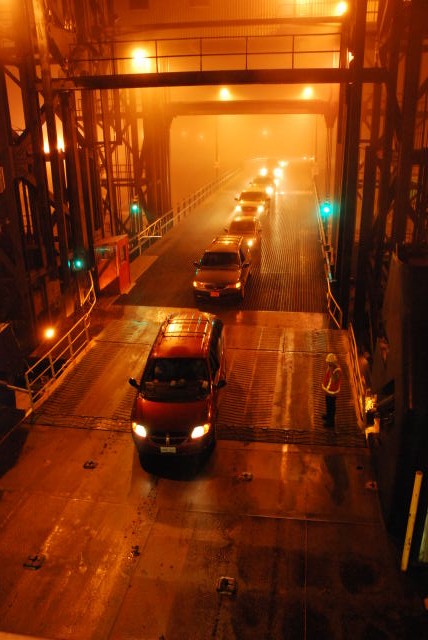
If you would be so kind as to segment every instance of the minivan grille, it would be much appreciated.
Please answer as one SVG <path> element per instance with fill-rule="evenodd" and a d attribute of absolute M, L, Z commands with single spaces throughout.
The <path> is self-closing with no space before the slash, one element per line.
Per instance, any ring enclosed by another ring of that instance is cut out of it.
<path fill-rule="evenodd" d="M 172 446 L 178 446 L 186 441 L 188 437 L 188 432 L 175 432 L 171 434 L 165 434 L 165 432 L 151 432 L 150 437 L 153 443 L 159 446 L 171 445 Z"/>

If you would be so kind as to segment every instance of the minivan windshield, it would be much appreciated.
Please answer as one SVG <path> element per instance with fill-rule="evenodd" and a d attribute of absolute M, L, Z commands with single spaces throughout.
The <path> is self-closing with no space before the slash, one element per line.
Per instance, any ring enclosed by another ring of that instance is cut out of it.
<path fill-rule="evenodd" d="M 200 358 L 158 358 L 148 361 L 140 387 L 141 394 L 147 399 L 159 401 L 185 402 L 202 399 L 210 393 L 209 373 L 206 361 Z"/>

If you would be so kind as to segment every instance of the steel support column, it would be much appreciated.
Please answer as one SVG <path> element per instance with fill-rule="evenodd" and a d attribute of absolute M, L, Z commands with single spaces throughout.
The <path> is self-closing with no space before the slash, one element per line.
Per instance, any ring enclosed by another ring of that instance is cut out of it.
<path fill-rule="evenodd" d="M 129 100 L 128 105 L 130 121 L 130 135 L 131 151 L 132 169 L 134 192 L 132 195 L 137 196 L 141 205 L 142 205 L 145 210 L 147 207 L 147 195 L 143 189 L 143 164 L 140 155 L 141 146 L 139 132 L 137 107 L 136 106 L 136 95 L 134 90 L 129 90 L 128 92 Z M 140 220 L 138 220 L 137 228 L 132 230 L 134 234 L 139 230 Z"/>
<path fill-rule="evenodd" d="M 389 259 L 391 248 L 386 241 L 386 229 L 388 215 L 393 197 L 393 184 L 392 165 L 394 136 L 399 126 L 399 114 L 396 94 L 397 90 L 400 36 L 403 18 L 402 13 L 402 4 L 400 0 L 391 0 L 384 8 L 385 12 L 389 11 L 389 25 L 387 16 L 380 15 L 380 22 L 385 24 L 388 35 L 386 40 L 381 42 L 379 53 L 382 62 L 386 64 L 388 71 L 388 79 L 386 85 L 385 119 L 380 165 L 381 169 L 380 176 L 378 202 L 378 211 L 374 228 L 374 271 L 371 292 L 371 308 L 372 324 L 377 333 L 379 327 L 383 293 L 385 285 L 383 273 L 385 258 Z"/>
<path fill-rule="evenodd" d="M 71 92 L 61 94 L 61 104 L 63 128 L 67 179 L 67 189 L 69 201 L 69 208 L 72 237 L 72 245 L 75 250 L 87 253 L 89 245 L 88 232 L 88 224 L 85 215 L 85 209 L 83 197 L 82 178 L 80 166 L 79 149 L 77 135 L 76 113 L 75 106 L 75 95 Z M 89 234 L 91 230 L 89 225 Z"/>
<path fill-rule="evenodd" d="M 170 164 L 169 141 L 171 118 L 164 113 L 162 107 L 146 104 L 144 108 L 143 119 L 144 128 L 143 159 L 146 179 L 147 193 L 147 203 L 149 218 L 153 220 L 171 209 L 170 178 Z"/>
<path fill-rule="evenodd" d="M 399 156 L 397 182 L 392 234 L 392 246 L 401 245 L 406 239 L 406 228 L 408 219 L 412 212 L 409 200 L 412 174 L 412 158 L 414 146 L 414 134 L 416 118 L 416 112 L 420 80 L 420 72 L 423 38 L 426 27 L 426 21 L 427 12 L 423 5 L 424 0 L 414 0 L 408 8 L 409 14 L 409 24 L 403 93 L 401 137 L 401 143 Z"/>
<path fill-rule="evenodd" d="M 102 120 L 104 147 L 104 166 L 106 177 L 107 201 L 107 206 L 110 213 L 110 218 L 114 226 L 110 229 L 112 236 L 121 233 L 119 222 L 118 209 L 113 177 L 114 176 L 113 157 L 112 148 L 113 142 L 111 136 L 111 128 L 113 124 L 111 120 L 110 113 L 109 98 L 108 91 L 101 91 L 101 100 Z"/>
<path fill-rule="evenodd" d="M 357 336 L 362 338 L 366 325 L 366 303 L 368 291 L 370 263 L 370 252 L 373 246 L 373 228 L 375 197 L 376 192 L 377 156 L 379 137 L 381 102 L 382 87 L 377 84 L 373 86 L 371 118 L 370 125 L 370 145 L 366 146 L 364 157 L 364 170 L 360 230 L 356 276 L 355 291 L 354 320 Z"/>
<path fill-rule="evenodd" d="M 364 64 L 364 52 L 367 0 L 363 0 L 357 3 L 354 33 L 354 53 L 352 81 L 348 86 L 349 105 L 348 109 L 346 142 L 345 147 L 344 178 L 342 192 L 338 242 L 338 261 L 336 274 L 339 282 L 339 296 L 342 309 L 344 326 L 347 325 L 350 313 L 352 261 L 354 256 L 356 207 L 358 176 L 360 129 L 362 90 L 362 71 Z"/>
<path fill-rule="evenodd" d="M 41 70 L 44 104 L 44 110 L 46 121 L 53 188 L 53 197 L 55 213 L 55 220 L 57 228 L 59 241 L 59 251 L 63 285 L 66 290 L 70 288 L 70 273 L 68 265 L 69 253 L 69 248 L 65 215 L 65 191 L 60 163 L 55 117 L 54 95 L 51 86 L 50 61 L 45 21 L 44 6 L 42 0 L 32 0 L 35 29 L 37 36 L 36 46 L 38 50 Z"/>
<path fill-rule="evenodd" d="M 24 336 L 30 342 L 35 340 L 33 319 L 34 315 L 31 298 L 29 282 L 26 271 L 26 264 L 22 240 L 22 229 L 19 223 L 20 217 L 17 201 L 16 184 L 12 151 L 11 128 L 4 73 L 0 69 L 0 103 L 3 107 L 0 111 L 0 163 L 4 184 L 0 193 L 0 322 L 12 321 L 18 338 L 22 343 Z"/>
<path fill-rule="evenodd" d="M 82 111 L 81 115 L 84 138 L 82 142 L 84 149 L 87 186 L 87 193 L 86 200 L 91 214 L 91 218 L 94 232 L 94 236 L 105 237 L 104 220 L 104 216 L 100 178 L 100 165 L 97 140 L 96 129 L 95 92 L 87 91 L 83 91 L 81 95 L 82 105 Z M 109 223 L 109 227 L 112 228 L 112 220 L 110 216 Z"/>

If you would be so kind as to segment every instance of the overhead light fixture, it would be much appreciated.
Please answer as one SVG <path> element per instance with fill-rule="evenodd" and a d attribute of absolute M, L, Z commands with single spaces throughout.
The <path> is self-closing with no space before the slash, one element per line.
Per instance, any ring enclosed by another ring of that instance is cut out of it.
<path fill-rule="evenodd" d="M 309 86 L 307 86 L 303 89 L 302 94 L 303 99 L 309 99 L 313 98 L 314 94 L 314 90 L 313 87 Z"/>
<path fill-rule="evenodd" d="M 151 62 L 147 55 L 146 50 L 139 48 L 133 50 L 132 55 L 132 64 L 134 68 L 137 72 L 144 73 L 150 72 Z"/>
<path fill-rule="evenodd" d="M 349 9 L 348 2 L 342 1 L 341 1 L 336 5 L 336 9 L 335 11 L 336 15 L 341 16 L 347 13 Z"/>
<path fill-rule="evenodd" d="M 219 91 L 219 96 L 220 100 L 229 100 L 231 99 L 231 95 L 230 90 L 226 87 L 222 87 Z"/>

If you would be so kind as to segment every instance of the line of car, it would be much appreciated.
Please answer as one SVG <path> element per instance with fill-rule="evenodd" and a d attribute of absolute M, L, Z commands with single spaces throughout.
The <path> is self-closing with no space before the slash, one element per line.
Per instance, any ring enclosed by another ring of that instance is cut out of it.
<path fill-rule="evenodd" d="M 248 187 L 244 189 L 234 198 L 237 202 L 234 212 L 234 216 L 229 225 L 224 229 L 224 233 L 214 238 L 199 260 L 194 262 L 196 270 L 193 282 L 193 291 L 196 300 L 218 300 L 236 298 L 243 300 L 245 296 L 246 285 L 250 276 L 253 261 L 260 257 L 262 228 L 259 217 L 270 212 L 271 199 L 275 191 L 275 183 L 269 175 L 260 175 L 253 179 Z"/>
<path fill-rule="evenodd" d="M 212 451 L 216 441 L 216 425 L 220 393 L 227 380 L 226 353 L 223 322 L 216 315 L 195 310 L 172 313 L 162 322 L 150 351 L 140 381 L 129 377 L 129 383 L 136 391 L 131 413 L 131 434 L 142 464 L 146 456 L 174 457 L 203 454 Z M 225 233 L 214 239 L 199 261 L 195 263 L 196 272 L 193 284 L 195 297 L 220 299 L 234 295 L 244 298 L 245 286 L 251 270 L 252 256 L 260 247 L 261 228 L 259 216 L 268 209 L 273 192 L 268 193 L 266 182 L 263 186 L 254 182 L 239 195 L 234 217 Z M 256 210 L 247 211 L 250 206 Z"/>

